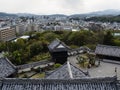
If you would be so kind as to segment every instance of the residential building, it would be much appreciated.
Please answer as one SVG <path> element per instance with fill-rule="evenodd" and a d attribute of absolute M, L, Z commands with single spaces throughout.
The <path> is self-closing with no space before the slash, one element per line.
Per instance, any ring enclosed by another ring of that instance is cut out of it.
<path fill-rule="evenodd" d="M 8 27 L 4 27 L 6 28 L 0 28 L 0 41 L 9 41 L 16 38 L 16 32 L 14 28 Z"/>
<path fill-rule="evenodd" d="M 19 35 L 23 35 L 25 33 L 27 26 L 26 24 L 20 24 L 15 26 L 17 27 L 14 29 L 16 29 L 16 33 L 21 34 Z"/>

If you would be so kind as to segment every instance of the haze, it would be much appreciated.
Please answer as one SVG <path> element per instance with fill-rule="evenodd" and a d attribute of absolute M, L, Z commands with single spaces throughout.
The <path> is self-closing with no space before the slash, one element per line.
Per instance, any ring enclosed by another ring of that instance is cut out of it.
<path fill-rule="evenodd" d="M 91 12 L 104 10 L 109 9 L 119 9 L 120 11 L 120 0 L 0 0 L 0 12 L 15 13 L 24 13 L 41 14 L 64 14 L 68 15 L 73 14 L 78 14 Z"/>

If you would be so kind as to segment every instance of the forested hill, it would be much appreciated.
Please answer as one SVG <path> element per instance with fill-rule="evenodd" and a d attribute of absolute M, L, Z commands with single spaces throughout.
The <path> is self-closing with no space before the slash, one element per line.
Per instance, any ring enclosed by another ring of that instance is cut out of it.
<path fill-rule="evenodd" d="M 7 17 L 5 16 L 17 17 L 17 15 L 15 14 L 10 14 L 2 12 L 0 12 L 0 17 Z"/>
<path fill-rule="evenodd" d="M 93 17 L 85 19 L 85 21 L 95 21 L 108 22 L 112 22 L 110 23 L 115 22 L 116 22 L 120 23 L 120 15 L 116 16 L 105 16 Z"/>

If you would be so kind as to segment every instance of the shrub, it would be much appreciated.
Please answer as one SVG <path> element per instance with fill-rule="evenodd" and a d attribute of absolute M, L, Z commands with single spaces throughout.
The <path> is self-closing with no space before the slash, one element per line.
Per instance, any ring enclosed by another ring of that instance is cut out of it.
<path fill-rule="evenodd" d="M 54 63 L 54 68 L 58 68 L 62 65 L 58 63 L 57 63 L 55 65 Z"/>

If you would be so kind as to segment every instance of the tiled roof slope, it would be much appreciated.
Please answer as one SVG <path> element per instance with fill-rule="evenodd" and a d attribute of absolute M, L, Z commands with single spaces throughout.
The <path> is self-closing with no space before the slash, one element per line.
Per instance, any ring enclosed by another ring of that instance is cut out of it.
<path fill-rule="evenodd" d="M 120 90 L 120 79 L 117 84 L 119 89 L 117 90 Z"/>
<path fill-rule="evenodd" d="M 97 54 L 111 56 L 120 57 L 120 47 L 116 46 L 112 46 L 102 45 L 97 45 L 95 52 Z"/>
<path fill-rule="evenodd" d="M 35 62 L 28 64 L 21 65 L 17 66 L 18 71 L 19 70 L 29 68 L 34 68 L 34 67 L 47 64 L 53 63 L 55 63 L 48 60 L 43 60 L 41 61 Z"/>
<path fill-rule="evenodd" d="M 65 50 L 66 51 L 70 49 L 68 46 L 58 39 L 56 39 L 48 45 L 49 50 L 52 51 L 61 51 Z M 58 46 L 59 48 L 57 48 Z M 62 46 L 63 47 L 61 47 L 61 46 Z M 60 46 L 60 47 L 59 47 L 59 46 Z"/>
<path fill-rule="evenodd" d="M 0 58 L 0 78 L 5 77 L 7 77 L 12 74 L 16 71 L 15 66 L 6 58 Z"/>
<path fill-rule="evenodd" d="M 72 74 L 72 78 L 74 78 L 74 79 L 80 79 L 80 78 L 84 78 L 89 76 L 86 75 L 87 73 L 84 72 L 73 65 L 71 63 L 68 63 L 68 60 L 67 63 L 64 64 L 63 66 L 60 67 L 61 67 L 54 71 L 49 76 L 46 77 L 46 79 L 70 79 L 71 77 L 70 77 L 70 72 Z M 70 69 L 69 69 L 69 65 L 70 65 Z M 68 65 L 68 64 L 70 64 Z"/>
<path fill-rule="evenodd" d="M 116 79 L 112 78 L 96 78 L 90 79 L 90 78 L 88 79 L 71 79 L 65 80 L 55 79 L 57 80 L 51 79 L 52 80 L 48 79 L 3 79 L 2 82 L 2 86 L 1 84 L 0 90 L 118 90 L 116 82 Z"/>
<path fill-rule="evenodd" d="M 2 86 L 2 79 L 0 79 L 0 90 L 1 90 Z"/>

